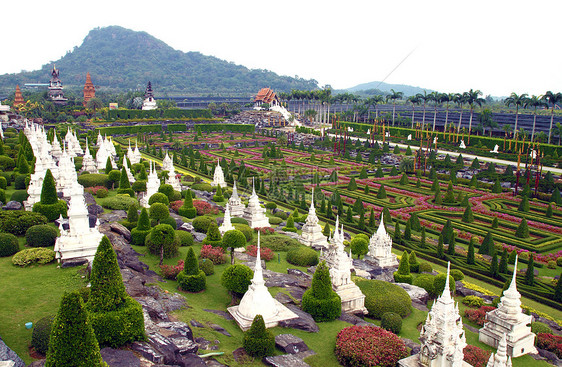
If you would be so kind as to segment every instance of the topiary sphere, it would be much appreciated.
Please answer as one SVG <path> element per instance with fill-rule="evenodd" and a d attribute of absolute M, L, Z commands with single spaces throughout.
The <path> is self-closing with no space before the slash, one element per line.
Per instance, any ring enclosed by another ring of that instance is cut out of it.
<path fill-rule="evenodd" d="M 430 274 L 421 274 L 414 279 L 413 284 L 414 285 L 422 288 L 426 290 L 430 296 L 431 297 L 435 297 L 434 276 Z"/>
<path fill-rule="evenodd" d="M 149 214 L 150 218 L 159 221 L 169 217 L 169 210 L 168 206 L 158 202 L 154 202 L 150 207 Z"/>
<path fill-rule="evenodd" d="M 16 236 L 12 234 L 6 233 L 0 233 L 0 257 L 4 257 L 13 255 L 19 251 L 19 244 Z"/>
<path fill-rule="evenodd" d="M 307 267 L 309 266 L 313 266 L 318 264 L 319 256 L 317 252 L 311 248 L 303 246 L 298 248 L 292 249 L 287 252 L 286 261 L 294 265 Z"/>
<path fill-rule="evenodd" d="M 455 281 L 459 281 L 464 279 L 464 275 L 462 271 L 458 269 L 453 269 L 450 271 L 450 275 L 454 278 Z"/>
<path fill-rule="evenodd" d="M 149 205 L 151 206 L 155 203 L 161 203 L 165 205 L 165 206 L 169 206 L 170 201 L 166 195 L 160 192 L 158 192 L 154 194 L 149 198 Z"/>
<path fill-rule="evenodd" d="M 444 273 L 442 274 L 438 274 L 434 279 L 434 283 L 435 293 L 436 295 L 440 295 L 443 293 L 446 281 L 446 276 L 448 276 Z M 449 276 L 449 290 L 454 294 L 456 287 L 454 278 L 450 275 Z"/>
<path fill-rule="evenodd" d="M 221 284 L 228 290 L 239 295 L 243 295 L 247 291 L 248 287 L 251 283 L 253 276 L 253 271 L 248 266 L 240 264 L 235 264 L 227 267 L 224 271 L 221 277 Z"/>
<path fill-rule="evenodd" d="M 394 334 L 398 334 L 401 330 L 402 324 L 402 319 L 399 314 L 398 314 L 394 312 L 384 312 L 381 318 L 381 327 L 386 330 L 393 332 Z"/>
<path fill-rule="evenodd" d="M 48 350 L 51 331 L 51 327 L 55 316 L 51 315 L 42 318 L 34 323 L 31 341 L 31 345 L 35 351 L 45 356 Z"/>
<path fill-rule="evenodd" d="M 26 232 L 25 236 L 27 245 L 34 247 L 50 247 L 55 245 L 55 241 L 59 234 L 57 229 L 55 227 L 47 225 L 36 225 L 29 228 Z"/>
<path fill-rule="evenodd" d="M 190 233 L 186 231 L 180 230 L 176 230 L 176 235 L 179 241 L 181 247 L 182 246 L 192 246 L 194 243 L 193 235 Z"/>
<path fill-rule="evenodd" d="M 406 291 L 395 284 L 378 280 L 366 280 L 362 279 L 355 282 L 365 296 L 365 304 L 370 316 L 376 319 L 380 319 L 385 312 L 396 312 L 403 318 L 407 317 L 411 311 L 411 299 Z"/>
<path fill-rule="evenodd" d="M 215 274 L 214 273 L 214 265 L 212 261 L 208 259 L 204 258 L 199 260 L 199 267 L 207 276 Z"/>
<path fill-rule="evenodd" d="M 214 221 L 216 222 L 215 218 L 208 216 L 200 216 L 195 218 L 192 222 L 193 228 L 194 226 L 195 231 L 203 233 L 206 233 L 211 222 Z"/>

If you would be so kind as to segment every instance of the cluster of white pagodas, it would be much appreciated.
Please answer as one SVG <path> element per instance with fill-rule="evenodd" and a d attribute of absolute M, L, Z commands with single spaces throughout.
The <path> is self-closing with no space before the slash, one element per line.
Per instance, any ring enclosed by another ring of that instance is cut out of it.
<path fill-rule="evenodd" d="M 128 166 L 127 159 L 127 157 L 123 157 L 123 165 L 122 165 L 125 170 L 126 173 L 129 181 L 131 184 L 135 182 L 135 178 L 130 169 Z"/>
<path fill-rule="evenodd" d="M 320 227 L 319 222 L 314 205 L 314 187 L 312 193 L 311 203 L 306 221 L 302 228 L 302 232 L 300 242 L 305 245 L 311 247 L 315 249 L 328 249 L 328 242 L 326 236 L 323 235 L 321 225 Z"/>
<path fill-rule="evenodd" d="M 251 282 L 239 305 L 230 307 L 227 310 L 233 317 L 241 329 L 246 332 L 251 326 L 252 322 L 256 315 L 262 315 L 266 328 L 275 327 L 282 321 L 298 318 L 297 315 L 271 296 L 264 282 L 260 256 L 260 234 L 258 231 L 258 236 L 256 260 L 254 268 L 254 274 Z"/>
<path fill-rule="evenodd" d="M 506 334 L 504 334 L 500 340 L 497 350 L 497 353 L 493 353 L 491 354 L 486 367 L 512 367 L 511 357 L 507 355 L 507 343 Z"/>
<path fill-rule="evenodd" d="M 370 237 L 368 254 L 364 257 L 365 261 L 369 262 L 380 268 L 398 266 L 397 256 L 392 253 L 392 240 L 390 236 L 386 231 L 383 221 L 382 213 L 378 230 Z"/>
<path fill-rule="evenodd" d="M 82 171 L 94 174 L 99 172 L 98 171 L 96 163 L 96 162 L 94 158 L 91 154 L 89 148 L 88 142 L 88 138 L 86 136 L 86 141 L 85 152 L 83 157 L 82 166 Z"/>
<path fill-rule="evenodd" d="M 106 137 L 101 139 L 101 134 L 98 133 L 97 144 L 99 148 L 96 154 L 96 163 L 98 171 L 104 171 L 106 167 L 107 161 L 109 157 L 109 159 L 113 169 L 118 168 L 114 161 L 115 156 L 117 155 L 116 152 L 115 147 L 111 139 Z"/>
<path fill-rule="evenodd" d="M 491 311 L 486 314 L 486 322 L 483 327 L 479 330 L 479 341 L 491 346 L 497 347 L 504 336 L 507 344 L 507 355 L 515 358 L 528 353 L 537 353 L 534 343 L 536 335 L 532 333 L 529 325 L 532 320 L 532 316 L 524 314 L 521 307 L 521 296 L 517 289 L 516 281 L 517 263 L 517 256 L 516 258 L 512 280 L 510 286 L 504 293 L 497 308 Z"/>
<path fill-rule="evenodd" d="M 155 164 L 150 160 L 149 170 L 149 174 L 147 178 L 147 182 L 146 186 L 147 190 L 145 195 L 140 199 L 140 205 L 146 208 L 150 207 L 149 202 L 150 197 L 156 193 L 157 193 L 161 183 L 156 171 Z"/>
<path fill-rule="evenodd" d="M 232 224 L 231 219 L 230 208 L 229 203 L 227 203 L 225 209 L 224 219 L 223 222 L 219 228 L 219 230 L 222 236 L 223 234 L 230 230 L 234 230 L 235 228 Z"/>
<path fill-rule="evenodd" d="M 103 235 L 99 231 L 96 224 L 95 228 L 90 228 L 90 223 L 87 209 L 84 198 L 84 189 L 75 179 L 72 184 L 72 188 L 70 192 L 70 202 L 68 212 L 68 218 L 69 230 L 64 230 L 61 216 L 59 224 L 60 235 L 56 240 L 54 248 L 57 260 L 63 263 L 67 260 L 78 258 L 84 258 L 92 262 L 100 242 Z"/>
<path fill-rule="evenodd" d="M 32 148 L 33 152 L 36 157 L 39 156 L 51 155 L 52 147 L 47 138 L 47 135 L 45 131 L 43 126 L 34 123 L 28 124 L 28 120 L 25 120 L 24 134 L 27 138 Z"/>
<path fill-rule="evenodd" d="M 129 143 L 127 151 L 127 157 L 130 160 L 131 164 L 135 164 L 140 163 L 141 159 L 141 154 L 138 148 L 137 142 L 135 142 L 135 150 L 131 149 L 130 140 Z"/>
<path fill-rule="evenodd" d="M 63 153 L 59 161 L 59 172 L 58 179 L 56 179 L 56 187 L 58 192 L 62 191 L 64 197 L 70 197 L 73 189 L 74 182 L 77 182 L 77 175 L 74 163 L 74 160 L 65 148 L 63 148 Z"/>
<path fill-rule="evenodd" d="M 75 157 L 79 155 L 81 155 L 80 156 L 84 154 L 84 152 L 81 147 L 75 131 L 74 132 L 69 129 L 71 128 L 68 128 L 67 132 L 64 139 L 65 142 L 67 147 L 67 151 L 70 157 Z"/>
<path fill-rule="evenodd" d="M 351 279 L 351 271 L 353 267 L 353 262 L 350 253 L 345 253 L 343 223 L 340 232 L 339 225 L 339 216 L 337 216 L 335 225 L 334 232 L 329 244 L 328 248 L 323 257 L 329 269 L 330 276 L 333 290 L 340 296 L 342 311 L 350 313 L 361 313 L 366 314 L 367 310 L 364 304 L 365 300 L 365 296 L 358 287 Z"/>
<path fill-rule="evenodd" d="M 181 191 L 181 184 L 175 173 L 175 168 L 173 164 L 173 160 L 172 160 L 169 155 L 167 151 L 166 154 L 163 160 L 162 164 L 162 168 L 163 170 L 168 172 L 168 176 L 165 181 L 166 184 L 168 184 L 172 186 L 174 190 L 182 192 Z"/>
<path fill-rule="evenodd" d="M 258 195 L 256 194 L 255 189 L 254 181 L 252 181 L 252 193 L 248 202 L 248 204 L 243 213 L 243 218 L 247 220 L 250 227 L 255 228 L 270 227 L 269 219 L 266 215 L 266 209 L 261 206 Z"/>
<path fill-rule="evenodd" d="M 243 216 L 245 207 L 240 198 L 238 194 L 237 188 L 236 181 L 234 181 L 232 193 L 230 197 L 228 202 L 230 211 L 230 214 L 235 217 L 241 217 Z"/>
<path fill-rule="evenodd" d="M 224 174 L 223 170 L 220 164 L 219 160 L 217 160 L 217 164 L 214 171 L 213 180 L 210 185 L 214 187 L 220 186 L 222 188 L 228 187 L 225 181 Z"/>
<path fill-rule="evenodd" d="M 427 367 L 471 367 L 468 363 L 463 360 L 464 356 L 463 350 L 467 344 L 463 327 L 462 319 L 459 313 L 458 305 L 451 296 L 449 287 L 450 265 L 449 261 L 447 269 L 445 286 L 442 294 L 434 303 L 421 330 L 419 339 L 421 344 L 421 348 L 419 353 L 398 361 L 399 366 L 406 367 L 422 366 Z"/>

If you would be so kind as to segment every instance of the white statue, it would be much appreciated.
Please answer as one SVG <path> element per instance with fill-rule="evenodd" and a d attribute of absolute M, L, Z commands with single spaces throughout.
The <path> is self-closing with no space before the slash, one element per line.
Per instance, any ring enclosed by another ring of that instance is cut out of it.
<path fill-rule="evenodd" d="M 462 138 L 459 146 L 460 149 L 466 149 L 466 146 L 463 139 Z"/>

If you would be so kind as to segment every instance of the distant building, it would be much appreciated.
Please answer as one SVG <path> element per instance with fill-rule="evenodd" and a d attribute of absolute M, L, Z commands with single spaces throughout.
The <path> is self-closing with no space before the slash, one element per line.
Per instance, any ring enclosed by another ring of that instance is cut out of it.
<path fill-rule="evenodd" d="M 83 105 L 86 106 L 89 100 L 95 97 L 95 88 L 91 80 L 91 77 L 89 72 L 87 72 L 86 81 L 83 91 L 84 97 Z"/>
<path fill-rule="evenodd" d="M 59 70 L 56 69 L 56 66 L 53 66 L 53 69 L 51 73 L 51 78 L 49 84 L 48 91 L 48 95 L 51 100 L 56 104 L 61 105 L 65 105 L 69 99 L 64 98 L 62 82 L 59 78 Z"/>
<path fill-rule="evenodd" d="M 278 97 L 275 92 L 269 88 L 262 88 L 258 93 L 255 98 L 254 101 L 254 106 L 259 108 L 262 104 L 266 103 L 270 105 L 271 106 L 279 106 L 280 102 Z"/>
<path fill-rule="evenodd" d="M 142 110 L 152 110 L 157 108 L 157 105 L 155 100 L 154 97 L 151 85 L 151 83 L 149 80 L 145 93 L 145 98 L 143 103 Z"/>
<path fill-rule="evenodd" d="M 25 104 L 19 85 L 17 85 L 16 88 L 14 101 L 13 106 L 15 107 L 20 105 Z"/>

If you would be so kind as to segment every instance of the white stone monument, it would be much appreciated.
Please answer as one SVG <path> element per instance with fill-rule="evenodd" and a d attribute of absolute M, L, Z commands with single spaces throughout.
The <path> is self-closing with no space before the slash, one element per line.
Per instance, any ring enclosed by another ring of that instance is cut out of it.
<path fill-rule="evenodd" d="M 90 152 L 88 144 L 88 138 L 86 138 L 86 145 L 82 163 L 82 171 L 83 171 L 95 174 L 99 172 L 98 171 L 96 163 L 93 157 Z"/>
<path fill-rule="evenodd" d="M 229 204 L 227 202 L 225 209 L 224 219 L 222 224 L 219 228 L 221 235 L 224 235 L 227 231 L 237 229 L 232 225 L 231 220 Z"/>
<path fill-rule="evenodd" d="M 131 159 L 131 163 L 133 164 L 140 163 L 142 157 L 140 152 L 138 148 L 137 142 L 135 142 L 135 148 L 133 152 L 133 159 Z"/>
<path fill-rule="evenodd" d="M 504 334 L 500 341 L 497 349 L 497 353 L 492 353 L 487 363 L 486 367 L 512 367 L 511 357 L 507 356 L 507 344 L 506 335 Z"/>
<path fill-rule="evenodd" d="M 312 247 L 315 249 L 328 249 L 328 242 L 326 236 L 323 235 L 321 227 L 318 222 L 318 219 L 314 205 L 314 189 L 313 187 L 312 192 L 311 204 L 306 221 L 302 228 L 302 233 L 300 242 L 307 246 Z"/>
<path fill-rule="evenodd" d="M 134 176 L 128 166 L 127 159 L 128 158 L 124 156 L 123 159 L 123 166 L 127 175 L 127 177 L 130 183 L 131 184 L 135 182 L 135 180 Z"/>
<path fill-rule="evenodd" d="M 258 241 L 256 259 L 254 269 L 254 274 L 251 283 L 238 306 L 227 307 L 228 312 L 232 315 L 237 323 L 244 332 L 251 327 L 254 317 L 259 314 L 263 317 L 265 324 L 265 328 L 276 327 L 280 321 L 290 320 L 299 317 L 297 315 L 271 296 L 264 282 L 260 257 L 260 234 L 258 231 Z"/>
<path fill-rule="evenodd" d="M 462 138 L 459 146 L 460 149 L 466 149 L 466 146 L 463 139 Z"/>
<path fill-rule="evenodd" d="M 489 152 L 491 153 L 500 153 L 498 152 L 499 146 L 496 144 L 494 147 L 494 149 Z"/>
<path fill-rule="evenodd" d="M 251 228 L 255 228 L 270 227 L 269 220 L 266 215 L 266 209 L 261 206 L 257 195 L 255 191 L 255 186 L 253 181 L 252 194 L 248 202 L 248 206 L 244 209 L 243 218 L 247 220 Z"/>
<path fill-rule="evenodd" d="M 450 293 L 449 284 L 450 262 L 448 264 L 445 286 L 442 294 L 434 303 L 421 330 L 419 339 L 421 346 L 420 353 L 408 357 L 399 361 L 398 365 L 404 367 L 471 367 L 468 363 L 463 360 L 464 356 L 463 349 L 467 345 L 461 317 L 459 313 L 458 306 L 454 301 Z"/>
<path fill-rule="evenodd" d="M 240 198 L 237 191 L 236 180 L 233 185 L 233 190 L 228 202 L 229 203 L 230 211 L 231 215 L 235 217 L 241 217 L 243 216 L 245 207 Z"/>
<path fill-rule="evenodd" d="M 412 140 L 412 136 L 410 133 L 407 137 L 407 140 L 410 141 Z"/>
<path fill-rule="evenodd" d="M 147 203 L 153 194 L 157 193 L 160 186 L 160 178 L 159 180 L 155 167 L 153 170 L 153 166 L 154 162 L 150 161 L 149 169 L 149 173 L 146 186 L 147 188 L 146 194 L 140 199 L 140 203 L 143 207 L 148 208 L 151 206 Z"/>
<path fill-rule="evenodd" d="M 215 168 L 213 179 L 212 183 L 211 181 L 211 186 L 215 187 L 220 185 L 222 189 L 223 188 L 227 187 L 224 176 L 224 173 L 221 166 L 220 167 L 220 163 L 217 159 L 217 164 Z"/>
<path fill-rule="evenodd" d="M 54 157 L 58 160 L 61 156 L 62 154 L 62 150 L 59 142 L 57 136 L 57 134 L 55 133 L 53 138 L 51 154 Z"/>
<path fill-rule="evenodd" d="M 392 253 L 392 240 L 390 236 L 386 231 L 383 221 L 382 213 L 378 230 L 370 238 L 368 254 L 365 256 L 364 260 L 373 264 L 379 267 L 395 267 L 399 265 L 396 255 Z"/>
<path fill-rule="evenodd" d="M 515 358 L 530 353 L 537 353 L 534 343 L 536 335 L 531 332 L 530 324 L 532 320 L 532 316 L 523 313 L 521 307 L 521 296 L 517 289 L 516 282 L 517 262 L 516 258 L 512 280 L 509 288 L 504 293 L 500 300 L 498 308 L 491 311 L 486 314 L 487 321 L 479 331 L 479 341 L 491 346 L 497 348 L 502 337 L 505 335 L 507 343 L 507 355 Z"/>

